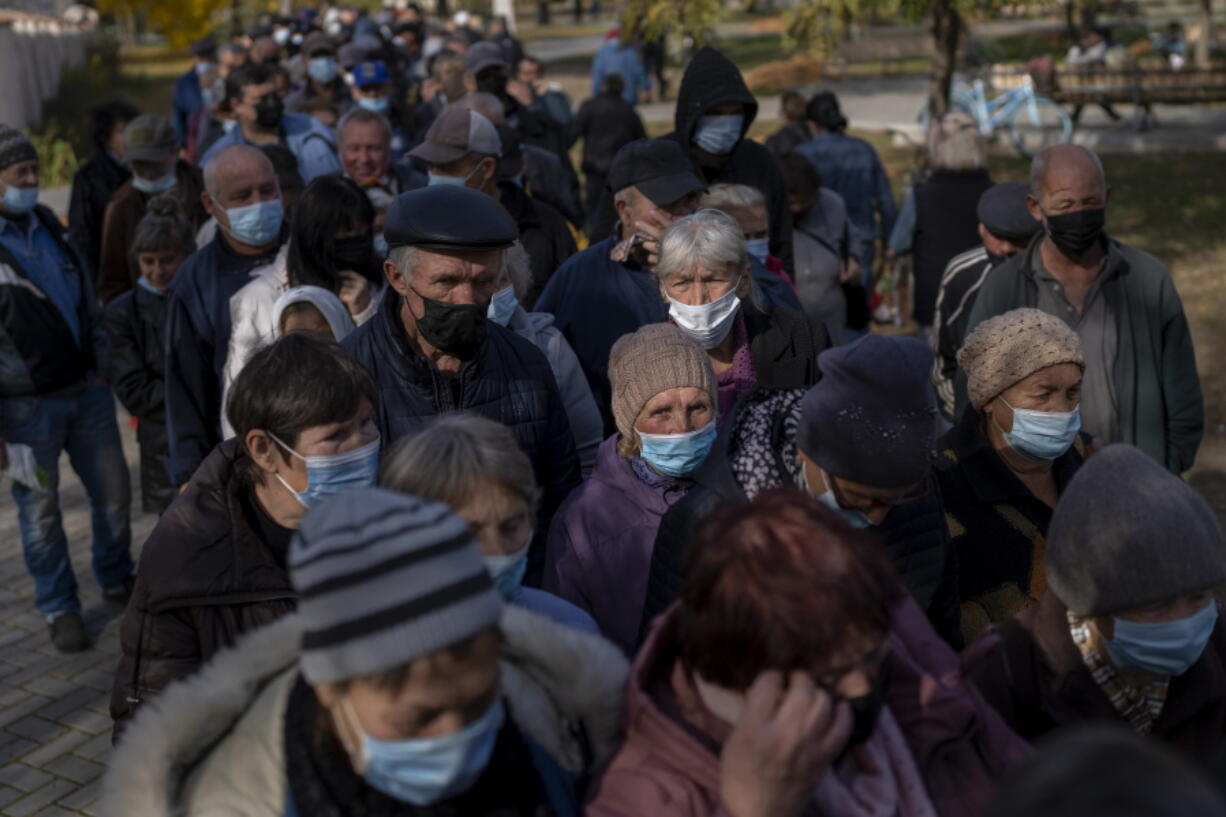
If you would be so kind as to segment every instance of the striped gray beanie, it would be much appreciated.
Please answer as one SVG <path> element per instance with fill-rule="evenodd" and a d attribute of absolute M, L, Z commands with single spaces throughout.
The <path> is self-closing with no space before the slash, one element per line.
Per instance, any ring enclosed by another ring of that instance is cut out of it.
<path fill-rule="evenodd" d="M 0 170 L 22 161 L 36 160 L 38 158 L 36 150 L 30 140 L 20 131 L 6 125 L 0 125 Z"/>
<path fill-rule="evenodd" d="M 467 524 L 446 505 L 380 489 L 368 488 L 351 491 L 327 501 L 307 515 L 292 541 L 289 556 L 290 578 L 300 597 L 298 612 L 303 625 L 301 671 L 311 684 L 332 683 L 367 676 L 408 664 L 417 658 L 461 642 L 499 623 L 503 607 Z"/>

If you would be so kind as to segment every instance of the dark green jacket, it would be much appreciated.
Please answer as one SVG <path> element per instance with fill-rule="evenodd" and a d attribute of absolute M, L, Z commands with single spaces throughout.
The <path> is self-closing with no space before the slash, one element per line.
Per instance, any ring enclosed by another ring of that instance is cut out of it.
<path fill-rule="evenodd" d="M 1113 381 L 1118 403 L 1118 426 L 1122 441 L 1135 446 L 1178 475 L 1192 466 L 1204 432 L 1204 405 L 1191 336 L 1182 305 L 1167 269 L 1151 255 L 1108 239 L 1108 255 L 1101 275 L 1106 277 L 1101 289 L 1117 322 L 1119 341 Z M 968 322 L 968 333 L 982 321 L 1013 309 L 1037 306 L 1038 290 L 1032 259 L 1042 238 L 1041 232 L 1025 251 L 988 274 Z M 958 406 L 967 405 L 965 373 L 958 374 Z"/>

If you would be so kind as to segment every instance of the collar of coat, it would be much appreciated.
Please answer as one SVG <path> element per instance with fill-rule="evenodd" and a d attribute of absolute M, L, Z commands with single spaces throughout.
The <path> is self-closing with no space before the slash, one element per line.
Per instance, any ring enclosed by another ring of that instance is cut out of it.
<path fill-rule="evenodd" d="M 182 813 L 181 788 L 188 773 L 235 728 L 268 685 L 296 668 L 302 631 L 300 618 L 294 615 L 249 634 L 232 648 L 220 653 L 198 673 L 170 687 L 141 708 L 118 745 L 103 783 L 101 813 L 134 817 L 168 817 Z M 515 606 L 506 606 L 500 625 L 503 693 L 516 726 L 568 771 L 578 773 L 603 763 L 618 746 L 623 724 L 622 694 L 630 667 L 617 648 L 602 638 L 575 630 Z M 279 733 L 264 743 L 280 756 L 283 740 Z M 591 762 L 575 733 L 583 732 L 589 741 Z"/>

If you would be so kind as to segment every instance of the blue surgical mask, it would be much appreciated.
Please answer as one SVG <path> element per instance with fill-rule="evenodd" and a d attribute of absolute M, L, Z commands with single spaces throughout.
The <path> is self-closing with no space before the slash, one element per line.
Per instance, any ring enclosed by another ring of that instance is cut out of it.
<path fill-rule="evenodd" d="M 307 509 L 316 507 L 329 498 L 353 489 L 374 486 L 378 470 L 380 441 L 376 439 L 368 444 L 344 453 L 326 456 L 304 456 L 299 454 L 275 436 L 269 435 L 288 452 L 306 463 L 307 477 L 307 489 L 302 492 L 296 492 L 280 474 L 274 474 L 284 487 Z"/>
<path fill-rule="evenodd" d="M 225 210 L 230 224 L 228 233 L 238 241 L 248 246 L 259 247 L 269 244 L 279 235 L 283 220 L 282 202 L 279 198 Z"/>
<path fill-rule="evenodd" d="M 508 286 L 494 293 L 487 309 L 487 318 L 505 328 L 519 305 L 512 285 Z"/>
<path fill-rule="evenodd" d="M 852 527 L 861 529 L 871 527 L 872 524 L 863 512 L 855 509 L 845 509 L 840 505 L 823 470 L 822 475 L 825 491 L 814 496 L 819 502 L 842 516 Z M 807 474 L 802 464 L 800 472 L 801 488 L 811 495 L 815 495 L 808 481 Z"/>
<path fill-rule="evenodd" d="M 758 260 L 760 263 L 765 264 L 769 253 L 769 237 L 763 237 L 761 238 L 750 239 L 745 242 L 745 249 L 748 255 Z"/>
<path fill-rule="evenodd" d="M 382 258 L 386 258 L 389 253 L 389 247 L 384 234 L 380 233 L 373 236 L 373 245 L 376 255 Z"/>
<path fill-rule="evenodd" d="M 732 151 L 741 138 L 745 116 L 738 114 L 732 115 L 711 115 L 699 117 L 693 136 L 693 143 L 708 153 L 716 155 L 725 155 Z"/>
<path fill-rule="evenodd" d="M 280 29 L 276 29 L 273 34 L 273 39 L 276 44 L 280 46 L 285 46 L 290 41 L 291 35 L 291 31 L 287 28 L 282 28 Z"/>
<path fill-rule="evenodd" d="M 462 186 L 467 186 L 467 182 L 477 171 L 480 167 L 480 163 L 465 176 L 461 177 L 447 176 L 436 174 L 432 172 L 428 172 L 428 182 L 427 186 L 443 185 Z"/>
<path fill-rule="evenodd" d="M 378 97 L 372 98 L 366 97 L 358 98 L 358 103 L 360 107 L 370 111 L 382 114 L 388 111 L 390 103 L 390 99 L 386 97 Z"/>
<path fill-rule="evenodd" d="M 311 58 L 308 62 L 307 67 L 307 72 L 311 79 L 321 84 L 331 83 L 335 79 L 339 72 L 338 66 L 336 61 L 333 57 L 327 56 Z"/>
<path fill-rule="evenodd" d="M 225 120 L 221 120 L 221 125 L 224 133 L 231 133 L 237 125 L 237 120 L 233 119 L 227 119 Z"/>
<path fill-rule="evenodd" d="M 1030 458 L 1040 460 L 1054 460 L 1064 454 L 1074 442 L 1081 427 L 1079 407 L 1069 412 L 1047 412 L 1014 408 L 1001 396 L 1000 401 L 1013 410 L 1013 423 L 1011 432 L 1002 432 L 1007 443 L 1016 451 Z"/>
<path fill-rule="evenodd" d="M 136 175 L 132 175 L 132 183 L 134 188 L 141 192 L 154 195 L 166 192 L 173 188 L 177 182 L 176 174 L 173 168 L 163 176 L 152 180 Z"/>
<path fill-rule="evenodd" d="M 487 555 L 483 557 L 486 567 L 492 578 L 495 586 L 504 600 L 509 602 L 516 594 L 521 586 L 527 569 L 528 544 L 513 554 L 507 555 Z M 529 534 L 528 540 L 529 544 L 532 538 Z"/>
<path fill-rule="evenodd" d="M 347 697 L 342 699 L 339 708 L 360 741 L 360 773 L 368 784 L 387 795 L 410 805 L 428 806 L 465 792 L 478 780 L 489 763 L 505 719 L 504 706 L 501 699 L 495 701 L 481 717 L 457 733 L 437 738 L 423 738 L 393 741 L 375 739 L 364 733 Z"/>
<path fill-rule="evenodd" d="M 1212 600 L 1204 609 L 1190 617 L 1174 621 L 1146 623 L 1114 618 L 1114 636 L 1105 643 L 1113 663 L 1122 668 L 1137 670 L 1159 676 L 1178 676 L 1184 674 L 1200 659 L 1215 627 L 1218 615 L 1218 604 Z"/>
<path fill-rule="evenodd" d="M 38 202 L 39 190 L 38 186 L 30 187 L 19 187 L 8 185 L 0 201 L 6 210 L 15 215 L 25 215 L 35 208 Z"/>
<path fill-rule="evenodd" d="M 641 441 L 641 456 L 653 469 L 662 474 L 674 477 L 684 477 L 690 475 L 701 465 L 715 442 L 717 434 L 716 424 L 713 420 L 705 427 L 689 432 L 673 434 L 650 434 L 639 431 L 638 435 Z"/>

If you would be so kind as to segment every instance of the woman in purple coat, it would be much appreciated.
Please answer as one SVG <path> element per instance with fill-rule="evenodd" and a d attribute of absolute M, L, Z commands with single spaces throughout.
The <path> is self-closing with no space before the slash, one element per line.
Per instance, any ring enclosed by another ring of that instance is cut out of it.
<path fill-rule="evenodd" d="M 715 377 L 707 353 L 672 324 L 651 324 L 619 339 L 610 355 L 609 375 L 612 387 L 612 408 L 618 432 L 602 443 L 593 475 L 562 505 L 550 529 L 543 588 L 589 612 L 604 635 L 632 656 L 642 613 L 653 545 L 662 514 L 690 488 L 689 478 L 705 458 L 716 437 Z"/>

